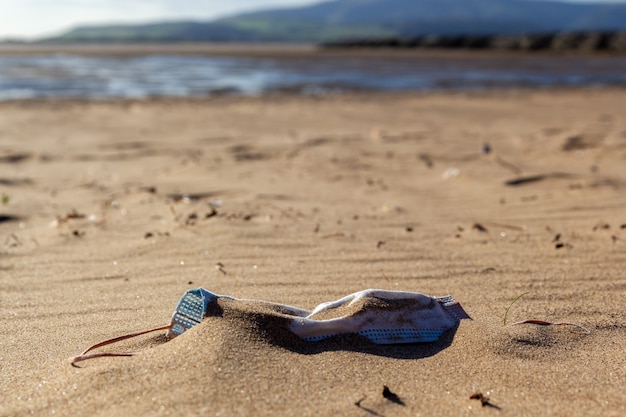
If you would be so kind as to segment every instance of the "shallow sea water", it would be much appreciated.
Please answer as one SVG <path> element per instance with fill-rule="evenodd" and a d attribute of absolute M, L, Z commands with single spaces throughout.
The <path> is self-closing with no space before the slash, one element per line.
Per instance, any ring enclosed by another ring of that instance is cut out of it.
<path fill-rule="evenodd" d="M 428 57 L 416 55 L 390 56 L 319 55 L 270 58 L 258 57 L 187 55 L 153 55 L 126 57 L 73 55 L 69 54 L 43 54 L 39 55 L 0 55 L 0 100 L 66 97 L 100 99 L 112 98 L 195 97 L 229 94 L 257 95 L 270 92 L 290 92 L 313 94 L 359 90 L 398 91 L 471 90 L 513 87 L 591 86 L 626 85 L 626 56 L 533 56 L 529 55 L 491 56 L 446 56 Z"/>

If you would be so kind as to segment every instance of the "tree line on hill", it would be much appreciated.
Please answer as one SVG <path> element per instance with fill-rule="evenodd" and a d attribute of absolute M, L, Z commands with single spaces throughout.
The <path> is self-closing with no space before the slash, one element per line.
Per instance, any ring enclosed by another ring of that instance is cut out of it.
<path fill-rule="evenodd" d="M 469 35 L 430 35 L 411 37 L 366 38 L 322 43 L 322 47 L 330 49 L 345 48 L 351 49 L 358 48 L 378 49 L 382 48 L 405 49 L 457 49 L 480 50 L 533 51 L 556 51 L 603 52 L 626 53 L 626 31 L 606 31 L 600 32 L 590 31 L 588 32 L 572 32 L 531 34 Z"/>

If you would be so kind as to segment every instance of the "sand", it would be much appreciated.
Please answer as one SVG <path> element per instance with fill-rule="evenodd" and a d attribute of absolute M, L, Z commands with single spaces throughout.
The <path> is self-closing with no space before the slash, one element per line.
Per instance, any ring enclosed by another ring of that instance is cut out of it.
<path fill-rule="evenodd" d="M 45 101 L 0 103 L 0 321 L 0 416 L 43 415 L 136 416 L 170 415 L 429 416 L 495 415 L 522 416 L 621 416 L 626 414 L 626 276 L 626 91 L 622 89 L 570 90 L 556 89 L 475 93 L 359 94 L 323 98 L 287 96 L 122 102 Z M 472 317 L 434 344 L 379 346 L 353 335 L 312 343 L 303 342 L 285 330 L 284 321 L 261 305 L 223 302 L 223 312 L 169 342 L 161 333 L 123 343 L 117 350 L 139 352 L 130 358 L 99 358 L 72 366 L 66 361 L 96 341 L 168 323 L 178 298 L 188 289 L 199 287 L 230 296 L 280 302 L 307 309 L 366 288 L 415 291 L 434 296 L 453 295 Z M 571 326 L 510 325 L 526 319 L 575 322 L 591 332 Z M 382 396 L 384 385 L 400 399 Z M 469 398 L 480 391 L 489 402 Z"/>

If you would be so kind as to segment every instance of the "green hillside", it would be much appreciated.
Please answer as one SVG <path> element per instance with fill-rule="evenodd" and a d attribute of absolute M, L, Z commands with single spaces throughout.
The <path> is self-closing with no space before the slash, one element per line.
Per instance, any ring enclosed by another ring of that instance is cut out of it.
<path fill-rule="evenodd" d="M 209 22 L 168 22 L 139 25 L 91 26 L 76 28 L 64 34 L 46 40 L 52 42 L 128 42 L 235 41 L 322 42 L 354 38 L 402 37 L 423 35 L 536 33 L 541 32 L 626 29 L 626 4 L 600 4 L 565 3 L 550 1 L 507 0 L 336 0 L 305 7 L 276 9 L 238 15 Z"/>

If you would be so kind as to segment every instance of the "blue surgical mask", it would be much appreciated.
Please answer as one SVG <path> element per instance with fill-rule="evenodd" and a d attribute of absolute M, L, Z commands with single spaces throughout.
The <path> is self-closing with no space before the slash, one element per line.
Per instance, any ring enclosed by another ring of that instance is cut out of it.
<path fill-rule="evenodd" d="M 93 346 L 71 360 L 73 364 L 87 359 L 104 356 L 131 356 L 131 353 L 106 353 L 86 354 L 94 349 L 112 343 L 155 331 L 166 330 L 169 337 L 176 337 L 202 322 L 204 318 L 211 314 L 211 305 L 216 306 L 219 299 L 253 302 L 279 307 L 280 314 L 287 319 L 287 326 L 290 331 L 304 340 L 313 342 L 344 334 L 358 334 L 378 344 L 424 343 L 436 341 L 447 331 L 458 326 L 461 319 L 471 319 L 459 303 L 449 296 L 443 297 L 431 297 L 420 293 L 369 289 L 351 294 L 338 300 L 321 304 L 311 311 L 287 305 L 255 300 L 239 300 L 233 297 L 215 294 L 203 288 L 198 288 L 186 291 L 177 304 L 171 319 L 170 325 L 119 337 Z M 322 313 L 335 317 L 328 319 L 316 319 Z"/>

